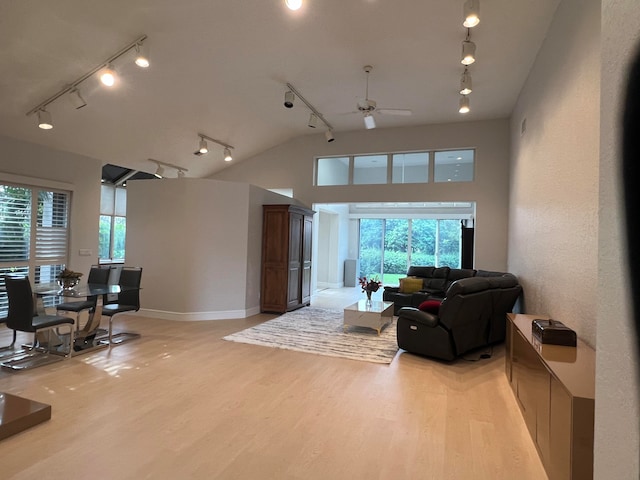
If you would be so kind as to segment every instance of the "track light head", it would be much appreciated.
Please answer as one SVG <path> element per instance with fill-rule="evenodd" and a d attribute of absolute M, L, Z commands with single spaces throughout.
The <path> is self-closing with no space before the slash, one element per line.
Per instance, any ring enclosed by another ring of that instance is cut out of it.
<path fill-rule="evenodd" d="M 463 26 L 467 28 L 472 28 L 479 24 L 480 21 L 479 16 L 479 0 L 468 0 L 464 3 L 463 16 Z"/>
<path fill-rule="evenodd" d="M 75 109 L 79 109 L 82 108 L 87 105 L 86 101 L 84 99 L 81 95 L 79 90 L 75 87 L 69 92 L 69 98 L 71 102 Z"/>
<path fill-rule="evenodd" d="M 295 96 L 291 90 L 288 90 L 285 94 L 284 106 L 287 108 L 293 108 L 293 107 Z"/>
<path fill-rule="evenodd" d="M 163 178 L 164 173 L 164 169 L 159 163 L 155 173 L 154 174 L 156 177 L 160 179 Z"/>
<path fill-rule="evenodd" d="M 370 112 L 367 112 L 364 116 L 364 121 L 366 129 L 372 129 L 376 127 L 375 120 L 373 116 L 372 116 Z"/>
<path fill-rule="evenodd" d="M 177 174 L 177 178 L 184 178 L 185 176 L 185 172 L 182 170 L 178 170 Z"/>
<path fill-rule="evenodd" d="M 198 153 L 203 154 L 209 153 L 208 152 L 208 146 L 206 140 L 203 138 L 201 138 L 199 144 Z"/>
<path fill-rule="evenodd" d="M 465 114 L 469 112 L 470 110 L 469 97 L 465 95 L 460 96 L 459 107 L 459 113 Z"/>
<path fill-rule="evenodd" d="M 52 117 L 50 113 L 43 109 L 37 111 L 38 117 L 38 124 L 39 128 L 46 130 L 52 129 L 53 127 Z"/>
<path fill-rule="evenodd" d="M 100 80 L 103 85 L 110 87 L 114 86 L 116 82 L 117 75 L 111 64 L 104 67 L 100 72 Z"/>
<path fill-rule="evenodd" d="M 136 54 L 135 61 L 136 65 L 142 68 L 148 68 L 150 64 L 147 53 L 147 49 L 144 43 L 138 43 L 135 47 Z"/>
<path fill-rule="evenodd" d="M 331 142 L 335 141 L 335 139 L 333 135 L 331 130 L 327 130 L 325 133 L 325 137 L 327 141 L 327 142 L 331 143 Z"/>
<path fill-rule="evenodd" d="M 318 119 L 315 113 L 311 113 L 309 119 L 308 123 L 308 127 L 312 128 L 316 128 L 317 124 L 317 119 Z"/>
<path fill-rule="evenodd" d="M 467 95 L 471 93 L 472 91 L 472 79 L 466 68 L 465 69 L 465 70 L 461 77 L 459 93 L 463 95 Z"/>
<path fill-rule="evenodd" d="M 224 160 L 227 162 L 229 162 L 233 160 L 230 149 L 226 147 L 225 146 L 224 153 Z"/>
<path fill-rule="evenodd" d="M 468 40 L 464 40 L 462 44 L 462 54 L 461 63 L 466 66 L 470 65 L 475 62 L 475 57 L 476 47 L 475 43 Z"/>

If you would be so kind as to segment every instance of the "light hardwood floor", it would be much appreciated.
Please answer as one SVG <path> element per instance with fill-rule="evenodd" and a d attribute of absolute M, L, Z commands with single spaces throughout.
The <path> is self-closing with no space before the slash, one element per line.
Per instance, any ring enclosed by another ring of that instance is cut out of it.
<path fill-rule="evenodd" d="M 495 348 L 493 358 L 477 362 L 459 361 L 447 364 L 400 352 L 389 366 L 223 341 L 221 337 L 275 317 L 267 314 L 246 319 L 204 322 L 175 322 L 132 316 L 116 320 L 116 331 L 124 327 L 142 333 L 142 339 L 22 373 L 0 372 L 0 390 L 52 405 L 52 420 L 0 442 L 0 478 L 5 479 L 213 479 L 500 479 L 537 480 L 547 478 L 504 374 L 504 348 Z M 357 289 L 324 290 L 313 297 L 312 305 L 342 308 L 364 295 Z M 10 331 L 0 326 L 0 342 L 9 343 Z"/>

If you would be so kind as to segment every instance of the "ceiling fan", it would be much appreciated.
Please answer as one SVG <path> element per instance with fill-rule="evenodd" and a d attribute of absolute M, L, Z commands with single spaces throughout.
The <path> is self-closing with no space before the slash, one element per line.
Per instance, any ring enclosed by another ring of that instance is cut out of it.
<path fill-rule="evenodd" d="M 368 98 L 368 91 L 369 75 L 373 68 L 370 64 L 362 67 L 366 74 L 366 84 L 365 99 L 357 103 L 358 111 L 350 113 L 355 113 L 362 112 L 366 129 L 372 129 L 376 127 L 375 120 L 373 116 L 374 113 L 388 115 L 411 115 L 412 111 L 408 109 L 400 109 L 378 108 L 376 101 Z"/>

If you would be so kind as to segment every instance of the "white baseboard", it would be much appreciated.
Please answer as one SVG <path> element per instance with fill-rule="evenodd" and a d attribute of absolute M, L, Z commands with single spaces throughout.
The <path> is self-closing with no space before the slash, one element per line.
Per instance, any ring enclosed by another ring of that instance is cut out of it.
<path fill-rule="evenodd" d="M 246 310 L 216 311 L 206 312 L 174 312 L 149 309 L 140 309 L 137 314 L 145 317 L 176 321 L 206 321 L 217 320 L 240 319 L 249 317 L 260 313 L 260 307 L 254 307 Z"/>
<path fill-rule="evenodd" d="M 318 282 L 317 284 L 317 288 L 318 290 L 330 288 L 340 288 L 344 287 L 344 283 L 342 282 L 335 283 L 325 282 Z"/>

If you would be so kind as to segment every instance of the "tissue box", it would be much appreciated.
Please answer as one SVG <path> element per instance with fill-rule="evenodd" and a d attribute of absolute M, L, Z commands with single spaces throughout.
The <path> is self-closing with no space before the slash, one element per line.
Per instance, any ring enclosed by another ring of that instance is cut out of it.
<path fill-rule="evenodd" d="M 571 346 L 575 347 L 577 343 L 577 337 L 575 331 L 566 326 L 561 322 L 551 319 L 534 319 L 532 322 L 532 333 L 537 340 L 544 344 L 551 344 L 556 345 Z"/>

